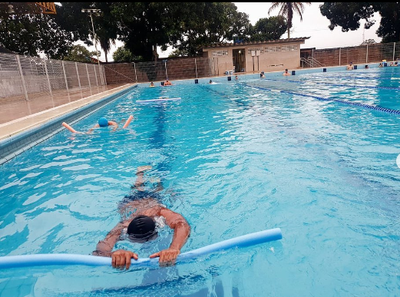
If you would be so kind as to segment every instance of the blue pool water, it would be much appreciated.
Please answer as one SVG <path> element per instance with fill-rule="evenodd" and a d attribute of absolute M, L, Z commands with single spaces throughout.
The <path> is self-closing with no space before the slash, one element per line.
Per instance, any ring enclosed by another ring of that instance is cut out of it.
<path fill-rule="evenodd" d="M 128 94 L 107 105 L 103 109 L 72 125 L 76 130 L 87 131 L 102 115 L 123 124 L 131 114 L 135 117 L 128 128 L 111 133 L 106 129 L 97 129 L 90 135 L 73 135 L 66 129 L 1 166 L 0 187 L 0 256 L 23 255 L 46 253 L 91 254 L 97 244 L 120 219 L 117 209 L 118 202 L 129 192 L 138 165 L 153 165 L 148 178 L 161 178 L 164 185 L 164 204 L 185 216 L 193 229 L 182 253 L 237 236 L 272 228 L 281 228 L 283 239 L 244 248 L 232 249 L 205 256 L 172 267 L 152 268 L 133 267 L 128 271 L 119 271 L 110 267 L 58 266 L 5 269 L 0 271 L 0 296 L 9 296 L 257 296 L 400 296 L 399 218 L 400 206 L 400 169 L 396 162 L 400 149 L 400 99 L 400 67 L 384 67 L 349 71 L 305 72 L 297 71 L 295 76 L 284 77 L 279 73 L 266 75 L 265 80 L 253 75 L 240 76 L 238 81 L 228 81 L 226 77 L 212 79 L 219 84 L 209 85 L 207 79 L 174 82 L 175 86 L 150 88 L 146 84 L 140 85 Z M 168 246 L 172 233 L 164 229 L 154 243 L 141 245 L 121 242 L 115 247 L 135 250 L 143 257 Z M 136 100 L 154 99 L 159 97 L 182 98 L 176 101 L 137 105 Z"/>

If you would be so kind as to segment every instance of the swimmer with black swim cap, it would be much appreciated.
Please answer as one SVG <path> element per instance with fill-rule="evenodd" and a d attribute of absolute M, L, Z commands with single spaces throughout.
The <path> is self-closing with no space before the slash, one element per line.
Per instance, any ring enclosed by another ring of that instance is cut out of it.
<path fill-rule="evenodd" d="M 122 220 L 109 232 L 104 239 L 98 242 L 96 249 L 92 254 L 98 256 L 106 256 L 112 258 L 112 265 L 114 268 L 129 269 L 132 258 L 138 260 L 138 255 L 131 251 L 120 249 L 113 251 L 115 244 L 121 240 L 128 239 L 134 242 L 143 243 L 155 239 L 158 235 L 158 229 L 168 225 L 174 232 L 170 246 L 149 256 L 149 258 L 154 258 L 158 257 L 160 266 L 169 266 L 174 264 L 182 248 L 190 234 L 190 226 L 182 215 L 167 208 L 159 202 L 161 195 L 157 196 L 157 191 L 161 191 L 161 188 L 157 187 L 156 191 L 146 190 L 144 180 L 144 171 L 152 169 L 152 166 L 141 166 L 137 168 L 137 178 L 133 187 L 134 193 L 124 198 L 119 206 L 119 210 L 122 216 Z"/>
<path fill-rule="evenodd" d="M 145 242 L 155 239 L 157 237 L 158 233 L 156 229 L 156 223 L 151 217 L 143 215 L 138 215 L 140 216 L 135 217 L 128 226 L 127 231 L 128 237 L 131 241 L 136 242 L 142 243 Z"/>

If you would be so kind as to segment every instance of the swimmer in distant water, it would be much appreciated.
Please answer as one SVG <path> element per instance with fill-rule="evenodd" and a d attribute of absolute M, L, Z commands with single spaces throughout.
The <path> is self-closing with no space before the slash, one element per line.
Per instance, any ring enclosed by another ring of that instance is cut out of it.
<path fill-rule="evenodd" d="M 164 82 L 164 86 L 171 86 L 172 84 L 168 79 Z"/>
<path fill-rule="evenodd" d="M 349 65 L 346 66 L 346 69 L 349 70 L 353 70 L 354 68 L 353 62 L 350 62 Z"/>
<path fill-rule="evenodd" d="M 168 248 L 152 254 L 148 258 L 154 258 L 159 257 L 159 266 L 166 266 L 174 265 L 180 251 L 190 234 L 190 227 L 185 218 L 181 215 L 167 208 L 160 203 L 161 197 L 157 192 L 162 189 L 160 182 L 155 190 L 145 190 L 144 185 L 144 172 L 153 168 L 150 166 L 141 166 L 137 168 L 137 178 L 133 187 L 134 192 L 131 195 L 127 196 L 120 202 L 119 209 L 122 219 L 106 236 L 104 239 L 98 242 L 96 249 L 92 254 L 96 256 L 112 257 L 112 267 L 122 269 L 129 269 L 132 258 L 137 260 L 138 256 L 136 253 L 122 249 L 112 251 L 117 241 L 126 239 L 132 242 L 143 243 L 155 239 L 158 234 L 157 230 L 167 225 L 174 230 L 172 241 Z"/>
<path fill-rule="evenodd" d="M 99 119 L 97 124 L 86 132 L 86 134 L 90 134 L 95 128 L 104 127 L 113 126 L 112 132 L 113 132 L 118 128 L 118 124 L 114 121 L 109 121 L 105 118 L 103 117 Z M 61 124 L 67 129 L 71 131 L 73 133 L 81 134 L 85 134 L 85 132 L 76 131 L 76 130 L 66 123 L 64 122 Z M 127 128 L 130 123 L 133 119 L 134 118 L 133 115 L 130 115 L 126 121 L 122 128 L 124 129 Z"/>

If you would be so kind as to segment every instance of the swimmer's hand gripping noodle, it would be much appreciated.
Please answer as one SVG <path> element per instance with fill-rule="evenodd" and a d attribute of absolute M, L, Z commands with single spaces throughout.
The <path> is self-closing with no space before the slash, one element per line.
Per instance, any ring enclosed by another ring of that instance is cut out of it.
<path fill-rule="evenodd" d="M 22 267 L 53 265 L 77 265 L 100 266 L 110 266 L 112 265 L 110 257 L 95 256 L 90 255 L 68 254 L 37 254 L 35 255 L 26 255 L 8 256 L 0 257 L 0 269 Z M 234 247 L 245 247 L 270 241 L 282 239 L 281 228 L 276 228 L 257 232 L 233 238 L 180 254 L 175 262 L 178 263 L 210 253 L 228 249 Z M 159 266 L 158 258 L 140 258 L 137 260 L 133 260 L 131 266 Z"/>

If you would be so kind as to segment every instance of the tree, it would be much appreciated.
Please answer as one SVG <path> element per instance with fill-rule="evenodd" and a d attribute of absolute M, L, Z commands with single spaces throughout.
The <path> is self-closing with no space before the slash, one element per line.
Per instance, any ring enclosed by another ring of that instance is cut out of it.
<path fill-rule="evenodd" d="M 286 20 L 283 16 L 274 16 L 276 17 L 265 18 L 259 19 L 252 29 L 252 34 L 250 38 L 251 41 L 262 41 L 275 40 L 279 39 L 285 33 L 287 29 L 287 25 Z"/>
<path fill-rule="evenodd" d="M 292 24 L 293 16 L 295 12 L 300 16 L 300 20 L 302 21 L 302 14 L 304 10 L 304 5 L 303 3 L 309 4 L 310 6 L 311 2 L 272 2 L 272 5 L 269 10 L 268 13 L 270 15 L 271 11 L 279 7 L 280 7 L 279 14 L 280 15 L 285 17 L 287 21 L 287 24 L 288 38 L 290 38 L 290 29 L 292 28 Z"/>
<path fill-rule="evenodd" d="M 23 55 L 38 56 L 42 52 L 49 58 L 60 58 L 67 54 L 73 43 L 73 39 L 72 34 L 62 29 L 56 22 L 52 15 L 34 14 L 25 14 L 17 15 L 15 14 L 3 16 L 0 20 L 0 45 L 10 50 Z"/>
<path fill-rule="evenodd" d="M 233 3 L 225 2 L 114 2 L 112 6 L 111 12 L 118 26 L 118 37 L 133 54 L 142 56 L 146 61 L 151 60 L 155 60 L 157 56 L 153 48 L 159 46 L 165 51 L 170 45 L 176 49 L 175 53 L 182 56 L 201 56 L 203 47 L 209 44 L 233 40 L 233 29 L 244 31 L 249 24 L 248 17 L 246 14 L 238 13 L 236 7 Z"/>
<path fill-rule="evenodd" d="M 117 29 L 118 39 L 124 42 L 126 48 L 130 50 L 134 56 L 142 56 L 144 60 L 149 61 L 154 59 L 153 47 L 157 44 L 166 47 L 169 41 L 168 37 L 172 29 L 175 15 L 170 13 L 171 7 L 175 3 L 157 2 L 113 2 L 110 12 L 117 25 Z"/>
<path fill-rule="evenodd" d="M 74 45 L 70 50 L 68 54 L 63 59 L 63 60 L 70 61 L 86 63 L 90 63 L 92 62 L 91 57 L 93 57 L 97 56 L 97 55 L 96 51 L 89 52 L 89 50 L 85 47 L 81 45 Z"/>
<path fill-rule="evenodd" d="M 89 8 L 95 8 L 100 10 L 100 13 L 96 15 L 93 15 L 93 25 L 95 29 L 97 40 L 105 54 L 106 63 L 108 61 L 107 55 L 111 48 L 111 45 L 115 45 L 118 37 L 117 32 L 118 29 L 116 19 L 111 15 L 112 6 L 112 2 L 94 2 Z"/>
<path fill-rule="evenodd" d="M 361 46 L 367 45 L 376 44 L 375 40 L 373 39 L 366 39 L 368 40 L 364 40 L 360 45 Z"/>
<path fill-rule="evenodd" d="M 136 57 L 135 54 L 134 56 L 130 50 L 123 46 L 121 47 L 119 47 L 113 54 L 113 58 L 114 62 L 128 62 L 141 61 L 143 60 L 142 57 Z"/>
<path fill-rule="evenodd" d="M 157 59 L 157 45 L 164 51 L 169 47 L 174 47 L 176 56 L 202 56 L 202 48 L 211 44 L 243 40 L 250 41 L 253 28 L 248 19 L 248 15 L 237 11 L 237 7 L 231 2 L 64 2 L 59 2 L 56 15 L 26 14 L 28 13 L 9 15 L 0 11 L 0 45 L 18 53 L 36 56 L 44 52 L 48 58 L 62 59 L 67 56 L 70 58 L 72 45 L 81 40 L 85 45 L 92 46 L 95 35 L 106 55 L 116 40 L 123 41 L 125 50 L 129 50 L 131 55 L 124 53 L 116 58 L 123 60 L 148 61 Z M 270 27 L 266 28 L 258 28 L 257 38 L 272 38 Z M 100 9 L 100 15 L 92 15 L 94 30 L 90 16 L 81 10 L 88 8 Z M 281 23 L 277 22 L 277 28 L 275 36 L 280 37 Z M 269 19 L 268 27 L 273 25 L 273 20 Z"/>
<path fill-rule="evenodd" d="M 90 42 L 88 38 L 89 34 L 89 26 L 82 16 L 81 9 L 83 5 L 89 5 L 84 2 L 64 2 L 59 6 L 57 6 L 56 13 L 50 15 L 33 12 L 26 8 L 31 4 L 28 2 L 22 2 L 17 6 L 13 5 L 18 9 L 12 13 L 5 13 L 0 10 L 0 44 L 5 47 L 17 53 L 26 55 L 37 56 L 43 52 L 48 58 L 63 59 L 69 52 L 74 42 L 81 40 L 85 42 Z"/>
<path fill-rule="evenodd" d="M 320 8 L 321 14 L 329 19 L 330 22 L 329 29 L 332 30 L 337 26 L 341 27 L 342 32 L 354 31 L 360 28 L 360 20 L 365 20 L 364 28 L 367 29 L 371 28 L 376 22 L 373 18 L 375 13 L 379 13 L 381 17 L 380 25 L 376 33 L 380 37 L 382 37 L 382 43 L 391 42 L 398 42 L 400 39 L 400 2 L 325 2 Z"/>
<path fill-rule="evenodd" d="M 364 19 L 367 21 L 365 25 L 365 29 L 369 28 L 376 23 L 375 21 L 370 19 L 373 15 L 375 11 L 373 6 L 365 5 L 367 3 L 357 2 L 325 2 L 320 8 L 321 14 L 329 19 L 330 21 L 329 29 L 332 30 L 337 26 L 342 26 L 342 32 L 347 32 L 350 30 L 357 30 L 360 26 L 360 20 Z"/>

